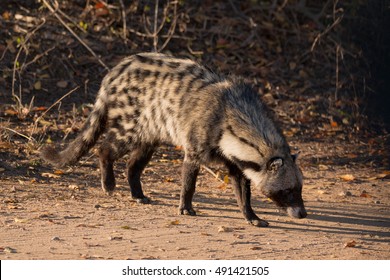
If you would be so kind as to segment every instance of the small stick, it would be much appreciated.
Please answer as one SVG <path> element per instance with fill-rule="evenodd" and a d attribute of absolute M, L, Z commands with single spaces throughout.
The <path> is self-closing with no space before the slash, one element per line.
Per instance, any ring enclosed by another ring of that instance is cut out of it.
<path fill-rule="evenodd" d="M 75 91 L 80 88 L 78 85 L 77 87 L 71 90 L 60 98 L 54 103 L 40 116 L 36 119 L 35 124 L 38 123 L 43 116 L 57 104 L 62 100 L 71 94 Z"/>
<path fill-rule="evenodd" d="M 154 22 L 153 42 L 154 53 L 155 52 L 157 52 L 158 37 L 157 34 L 157 28 L 158 12 L 159 0 L 154 0 L 156 1 L 155 4 Z"/>
<path fill-rule="evenodd" d="M 73 23 L 74 26 L 78 28 L 78 29 L 84 33 L 86 33 L 88 32 L 73 20 L 65 13 L 59 9 L 57 9 L 58 13 L 59 13 L 69 21 Z"/>
<path fill-rule="evenodd" d="M 124 5 L 123 0 L 119 0 L 119 1 L 121 8 L 122 17 L 123 27 L 123 36 L 124 42 L 126 45 L 127 41 L 127 35 L 126 16 L 125 6 Z"/>
<path fill-rule="evenodd" d="M 176 28 L 177 18 L 177 3 L 175 0 L 174 5 L 174 10 L 173 21 L 168 32 L 168 35 L 165 41 L 161 47 L 159 48 L 159 52 L 160 52 L 164 49 L 171 39 L 174 34 Z"/>
<path fill-rule="evenodd" d="M 202 168 L 208 172 L 212 175 L 219 181 L 223 183 L 226 183 L 218 177 L 218 175 L 209 168 L 203 165 L 202 164 Z"/>
<path fill-rule="evenodd" d="M 47 109 L 35 120 L 33 128 L 31 132 L 31 136 L 32 135 L 34 134 L 36 129 L 37 129 L 37 125 L 39 121 L 43 118 L 43 116 L 57 104 L 62 100 L 71 94 L 78 89 L 79 89 L 79 86 L 77 86 L 77 87 L 71 90 L 60 98 Z"/>
<path fill-rule="evenodd" d="M 340 46 L 341 45 L 337 44 L 336 49 L 336 64 L 335 75 L 336 81 L 334 97 L 335 101 L 337 101 L 338 97 L 339 79 L 339 60 Z"/>
<path fill-rule="evenodd" d="M 23 134 L 17 131 L 7 127 L 1 126 L 0 127 L 0 128 L 11 131 L 12 132 L 20 136 L 29 140 L 30 141 L 36 142 L 35 141 L 35 139 L 26 135 Z"/>
<path fill-rule="evenodd" d="M 330 26 L 326 28 L 326 30 L 321 33 L 317 35 L 311 47 L 311 51 L 312 53 L 317 43 L 320 39 L 323 36 L 329 32 L 341 21 L 343 16 L 339 17 L 330 25 Z"/>
<path fill-rule="evenodd" d="M 26 63 L 21 66 L 21 70 L 23 70 L 29 66 L 29 65 L 34 63 L 42 57 L 48 54 L 48 53 L 56 48 L 56 46 L 53 46 L 42 53 L 35 56 L 31 61 Z"/>

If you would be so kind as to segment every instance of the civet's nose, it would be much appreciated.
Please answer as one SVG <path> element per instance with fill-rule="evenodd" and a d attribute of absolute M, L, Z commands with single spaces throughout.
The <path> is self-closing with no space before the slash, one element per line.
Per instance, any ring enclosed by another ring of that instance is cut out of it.
<path fill-rule="evenodd" d="M 287 208 L 287 212 L 290 217 L 297 218 L 299 219 L 307 217 L 307 211 L 306 211 L 304 206 L 298 206 L 296 207 L 289 207 Z"/>

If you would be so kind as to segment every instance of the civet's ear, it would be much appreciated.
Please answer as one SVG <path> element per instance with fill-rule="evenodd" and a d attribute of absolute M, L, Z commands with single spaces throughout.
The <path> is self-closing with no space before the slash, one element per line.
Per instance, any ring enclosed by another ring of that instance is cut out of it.
<path fill-rule="evenodd" d="M 267 170 L 274 173 L 278 171 L 281 166 L 283 166 L 283 159 L 281 158 L 274 158 L 269 161 L 267 166 Z"/>

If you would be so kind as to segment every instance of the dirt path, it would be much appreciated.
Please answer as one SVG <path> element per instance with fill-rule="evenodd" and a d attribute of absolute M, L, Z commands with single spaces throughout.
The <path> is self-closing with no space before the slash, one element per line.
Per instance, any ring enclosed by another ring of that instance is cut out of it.
<path fill-rule="evenodd" d="M 270 228 L 257 228 L 246 224 L 240 213 L 230 186 L 222 183 L 204 170 L 200 174 L 195 201 L 198 217 L 177 216 L 180 187 L 180 157 L 177 151 L 167 148 L 160 150 L 147 169 L 143 180 L 145 192 L 153 200 L 150 205 L 137 204 L 130 199 L 128 188 L 123 174 L 124 164 L 118 163 L 118 187 L 113 197 L 106 196 L 100 189 L 95 157 L 86 160 L 83 164 L 58 174 L 47 168 L 30 165 L 31 160 L 11 162 L 11 156 L 2 163 L 0 203 L 0 259 L 390 259 L 390 187 L 388 175 L 367 165 L 360 164 L 358 159 L 346 163 L 336 156 L 339 152 L 337 146 L 314 143 L 296 143 L 302 151 L 301 163 L 305 176 L 304 197 L 309 215 L 307 219 L 293 220 L 277 210 L 274 205 L 254 190 L 253 205 L 258 215 L 270 222 Z M 328 158 L 338 158 L 339 162 L 329 164 L 323 159 L 316 163 L 325 150 Z M 355 145 L 343 146 L 343 152 L 348 154 L 348 149 L 357 149 Z M 320 147 L 328 147 L 321 152 Z"/>

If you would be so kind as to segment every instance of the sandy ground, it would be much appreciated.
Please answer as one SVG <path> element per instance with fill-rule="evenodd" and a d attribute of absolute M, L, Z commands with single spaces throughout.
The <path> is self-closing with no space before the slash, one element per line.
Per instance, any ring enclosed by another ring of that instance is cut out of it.
<path fill-rule="evenodd" d="M 160 149 L 146 170 L 143 179 L 145 193 L 153 200 L 149 205 L 138 204 L 131 199 L 124 174 L 124 162 L 117 163 L 117 189 L 113 196 L 106 196 L 100 188 L 96 157 L 87 158 L 77 166 L 57 172 L 43 164 L 31 165 L 31 160 L 13 160 L 13 156 L 5 154 L 1 169 L 0 216 L 0 259 L 251 259 L 390 259 L 390 181 L 386 170 L 373 168 L 367 158 L 359 158 L 358 145 L 326 145 L 316 142 L 292 143 L 301 149 L 300 161 L 305 177 L 305 182 L 303 195 L 309 215 L 307 219 L 295 220 L 282 213 L 269 201 L 253 190 L 253 207 L 258 215 L 270 222 L 269 228 L 257 228 L 246 223 L 239 211 L 230 185 L 223 184 L 203 168 L 199 177 L 194 203 L 198 215 L 194 217 L 177 215 L 180 187 L 180 152 L 168 147 Z M 338 155 L 351 153 L 356 152 L 358 157 L 350 159 Z"/>

